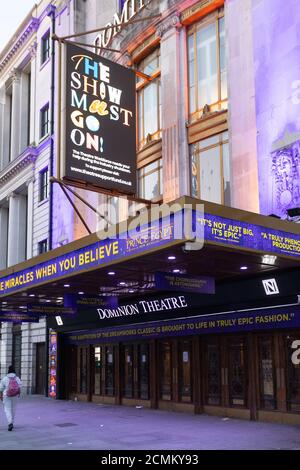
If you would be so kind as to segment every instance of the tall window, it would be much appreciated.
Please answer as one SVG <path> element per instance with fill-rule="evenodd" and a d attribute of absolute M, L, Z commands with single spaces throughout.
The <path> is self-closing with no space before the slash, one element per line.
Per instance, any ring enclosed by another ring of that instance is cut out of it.
<path fill-rule="evenodd" d="M 192 26 L 188 35 L 188 51 L 189 73 L 189 105 L 191 118 L 197 118 L 199 110 L 201 112 L 207 104 L 211 111 L 215 111 L 227 109 L 227 101 L 228 97 L 227 88 L 227 77 L 225 55 L 225 26 L 223 13 L 219 12 L 211 18 Z"/>
<path fill-rule="evenodd" d="M 204 200 L 221 204 L 230 205 L 231 199 L 230 172 L 229 143 L 228 145 L 228 132 L 224 132 L 190 145 L 191 168 L 192 184 L 192 196 L 197 197 Z"/>
<path fill-rule="evenodd" d="M 160 49 L 156 49 L 154 52 L 138 64 L 138 71 L 150 77 L 148 80 L 148 78 L 138 77 L 137 89 L 138 95 L 138 112 L 139 148 L 141 148 L 148 142 L 160 137 L 161 133 L 161 93 L 160 70 Z"/>
<path fill-rule="evenodd" d="M 48 32 L 42 37 L 41 42 L 41 65 L 45 63 L 48 59 L 50 55 L 50 31 L 46 31 Z"/>
<path fill-rule="evenodd" d="M 147 165 L 139 170 L 138 173 L 139 196 L 144 199 L 150 200 L 159 198 L 163 193 L 163 186 L 162 163 L 162 159 L 160 159 L 148 165 Z"/>
<path fill-rule="evenodd" d="M 42 138 L 49 134 L 49 104 L 45 105 L 40 111 L 40 138 Z"/>
<path fill-rule="evenodd" d="M 48 198 L 48 182 L 49 176 L 48 167 L 47 167 L 40 172 L 39 177 L 39 198 L 40 202 L 43 201 Z"/>

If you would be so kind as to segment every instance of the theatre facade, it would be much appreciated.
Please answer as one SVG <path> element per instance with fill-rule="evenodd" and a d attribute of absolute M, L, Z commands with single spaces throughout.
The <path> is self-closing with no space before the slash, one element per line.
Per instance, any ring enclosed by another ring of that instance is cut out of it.
<path fill-rule="evenodd" d="M 10 341 L 2 345 L 2 369 L 19 358 L 21 376 L 28 392 L 37 392 L 41 389 L 32 385 L 40 363 L 28 360 L 23 350 L 34 351 L 28 331 L 44 325 L 38 341 L 44 354 L 46 393 L 49 397 L 107 404 L 136 406 L 295 424 L 300 424 L 300 310 L 299 295 L 300 225 L 287 220 L 287 210 L 299 208 L 299 83 L 291 83 L 299 75 L 298 36 L 289 33 L 281 7 L 262 0 L 259 7 L 249 0 L 134 0 L 107 2 L 80 0 L 75 2 L 59 1 L 51 31 L 54 65 L 51 81 L 51 117 L 41 101 L 47 132 L 51 123 L 51 158 L 35 173 L 37 236 L 19 235 L 20 240 L 31 240 L 35 249 L 26 256 L 0 266 L 0 317 L 5 326 L 1 334 L 16 329 L 23 332 L 16 355 Z M 300 11 L 291 0 L 287 10 L 295 28 L 300 24 Z M 151 215 L 151 205 L 165 203 L 170 214 Z M 44 31 L 41 41 L 49 55 L 50 31 L 45 42 Z M 20 221 L 9 225 L 15 233 L 22 225 Z M 1 209 L 7 219 L 6 192 Z M 9 250 L 13 253 L 17 244 L 12 237 Z M 49 203 L 49 218 L 41 212 Z M 284 22 L 279 42 L 278 23 Z M 45 232 L 40 232 L 39 223 L 45 223 Z M 78 196 L 69 190 L 75 185 Z M 134 217 L 138 210 L 145 218 Z"/>
<path fill-rule="evenodd" d="M 53 398 L 89 401 L 106 404 L 141 406 L 170 410 L 290 423 L 300 423 L 300 377 L 299 354 L 300 316 L 298 269 L 300 250 L 300 229 L 296 224 L 221 206 L 189 198 L 177 199 L 175 213 L 147 223 L 137 230 L 125 231 L 121 224 L 114 240 L 94 234 L 9 269 L 0 279 L 0 296 L 5 299 L 7 311 L 34 316 L 46 315 L 49 332 L 48 395 Z M 191 222 L 196 238 L 175 238 L 176 226 Z M 189 215 L 186 219 L 182 216 L 187 206 Z"/>

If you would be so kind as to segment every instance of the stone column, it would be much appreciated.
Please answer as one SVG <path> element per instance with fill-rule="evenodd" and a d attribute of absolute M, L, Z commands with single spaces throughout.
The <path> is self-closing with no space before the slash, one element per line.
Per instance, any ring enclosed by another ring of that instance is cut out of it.
<path fill-rule="evenodd" d="M 5 97 L 6 99 L 5 87 L 1 87 L 0 90 L 0 171 L 6 166 L 4 163 L 4 133 L 5 113 Z"/>
<path fill-rule="evenodd" d="M 257 136 L 254 75 L 255 63 L 253 59 L 252 12 L 252 0 L 243 0 L 242 2 L 230 1 L 225 2 L 225 16 L 227 47 L 227 63 L 229 90 L 229 123 L 231 164 L 232 172 L 232 205 L 237 208 L 254 212 L 259 212 L 259 198 L 257 152 Z"/>
<path fill-rule="evenodd" d="M 11 266 L 23 261 L 26 259 L 26 237 L 27 215 L 27 201 L 26 196 L 14 193 L 9 196 L 9 210 L 8 233 L 8 266 Z"/>
<path fill-rule="evenodd" d="M 162 107 L 162 135 L 163 159 L 164 202 L 168 202 L 177 198 L 183 195 L 189 194 L 189 161 L 188 154 L 187 133 L 185 124 L 188 117 L 187 105 L 185 102 L 185 89 L 187 85 L 186 58 L 186 42 L 184 30 L 181 27 L 180 18 L 178 13 L 174 13 L 163 21 L 158 27 L 157 33 L 161 38 L 161 85 Z"/>
<path fill-rule="evenodd" d="M 26 258 L 28 259 L 32 258 L 33 254 L 33 222 L 34 200 L 34 180 L 32 177 L 27 183 L 27 237 Z"/>
<path fill-rule="evenodd" d="M 11 121 L 10 117 L 11 109 L 11 97 L 5 93 L 7 92 L 4 85 L 0 91 L 0 171 L 2 170 L 9 164 L 10 150 L 9 144 L 10 140 L 10 127 Z"/>
<path fill-rule="evenodd" d="M 4 207 L 0 207 L 0 270 L 6 268 L 7 266 L 7 253 L 8 233 L 8 208 Z"/>
<path fill-rule="evenodd" d="M 21 342 L 22 340 L 21 348 L 22 346 L 21 368 L 22 390 L 23 394 L 27 394 L 32 392 L 32 355 L 33 345 L 31 339 L 31 323 L 23 323 L 21 327 L 22 337 Z"/>
<path fill-rule="evenodd" d="M 20 83 L 20 112 L 19 117 L 20 121 L 19 126 L 20 131 L 19 138 L 19 155 L 28 147 L 29 141 L 29 124 L 30 126 L 29 117 L 29 109 L 30 101 L 29 103 L 30 98 L 29 93 L 30 90 L 29 85 L 29 75 L 26 73 L 22 73 Z"/>
<path fill-rule="evenodd" d="M 11 134 L 10 157 L 11 161 L 15 159 L 19 155 L 20 151 L 20 106 L 21 98 L 20 100 L 21 94 L 21 76 L 20 72 L 16 69 L 14 69 L 11 74 L 12 82 L 12 94 L 11 117 Z"/>
<path fill-rule="evenodd" d="M 10 365 L 11 365 L 12 359 L 12 323 L 2 323 L 1 336 L 1 377 L 2 377 L 7 374 L 7 370 Z"/>
<path fill-rule="evenodd" d="M 30 47 L 29 51 L 31 58 L 31 62 L 30 81 L 31 79 L 30 88 L 31 91 L 30 96 L 30 104 L 29 102 L 30 110 L 30 114 L 29 119 L 30 117 L 29 136 L 29 143 L 35 142 L 35 129 L 36 115 L 35 111 L 36 107 L 35 105 L 36 101 L 35 97 L 36 89 L 36 67 L 37 61 L 36 56 L 37 48 L 37 44 L 35 41 Z M 37 138 L 38 141 L 38 135 Z"/>

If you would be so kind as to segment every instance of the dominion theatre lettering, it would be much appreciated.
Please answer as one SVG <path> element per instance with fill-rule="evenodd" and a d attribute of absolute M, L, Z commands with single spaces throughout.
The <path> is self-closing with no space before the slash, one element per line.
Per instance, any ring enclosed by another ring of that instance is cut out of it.
<path fill-rule="evenodd" d="M 98 308 L 97 311 L 101 320 L 120 317 L 125 316 L 132 316 L 147 313 L 164 311 L 181 309 L 184 308 L 188 308 L 187 300 L 186 300 L 185 296 L 177 296 L 161 299 L 147 300 L 143 300 L 133 304 L 127 304 L 113 309 L 105 308 Z"/>
<path fill-rule="evenodd" d="M 95 46 L 99 48 L 107 47 L 115 36 L 121 31 L 121 27 L 127 23 L 137 15 L 144 7 L 150 3 L 150 0 L 126 0 L 120 13 L 116 12 L 113 17 L 112 21 L 105 25 L 108 29 L 100 33 L 96 38 L 94 42 Z"/>

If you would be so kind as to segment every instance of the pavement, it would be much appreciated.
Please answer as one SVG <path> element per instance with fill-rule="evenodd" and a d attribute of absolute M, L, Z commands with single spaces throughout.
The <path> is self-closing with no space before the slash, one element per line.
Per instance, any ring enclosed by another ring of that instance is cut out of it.
<path fill-rule="evenodd" d="M 54 400 L 40 396 L 29 396 L 20 399 L 16 412 L 15 426 L 12 432 L 8 432 L 4 412 L 0 413 L 0 450 L 170 450 L 280 450 L 300 450 L 300 426 L 293 426 L 240 420 L 200 415 L 194 415 L 135 407 L 116 406 L 59 400 Z"/>

